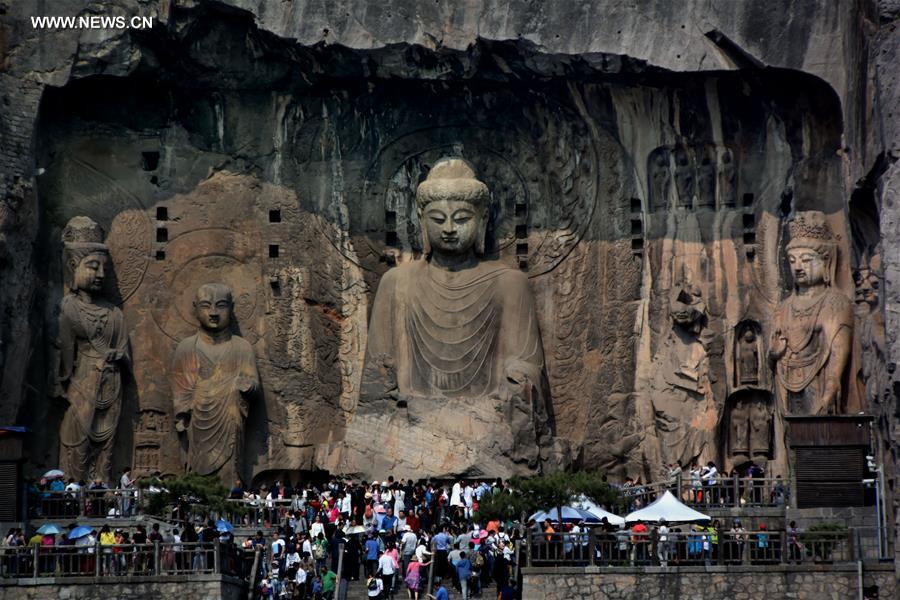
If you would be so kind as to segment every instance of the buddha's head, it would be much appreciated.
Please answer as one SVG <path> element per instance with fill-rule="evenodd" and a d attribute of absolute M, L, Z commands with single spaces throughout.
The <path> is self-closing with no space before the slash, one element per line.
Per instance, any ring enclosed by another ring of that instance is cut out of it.
<path fill-rule="evenodd" d="M 103 232 L 99 225 L 88 217 L 78 216 L 69 221 L 63 231 L 65 281 L 69 290 L 75 292 L 81 291 L 90 294 L 97 294 L 103 291 L 103 285 L 109 265 L 109 253 L 108 248 L 103 242 Z"/>
<path fill-rule="evenodd" d="M 416 198 L 419 218 L 422 228 L 425 254 L 435 252 L 446 255 L 465 255 L 473 251 L 478 254 L 484 254 L 486 225 L 490 196 L 487 186 L 476 178 L 473 167 L 466 161 L 460 158 L 443 158 L 436 162 L 425 180 L 417 187 Z"/>
<path fill-rule="evenodd" d="M 800 289 L 821 286 L 830 286 L 834 279 L 837 245 L 823 212 L 818 211 L 806 211 L 798 214 L 789 224 L 791 239 L 786 248 L 788 263 L 792 273 L 795 287 Z"/>
<path fill-rule="evenodd" d="M 193 305 L 196 316 L 202 328 L 211 332 L 218 332 L 227 330 L 231 323 L 233 308 L 233 295 L 230 287 L 220 283 L 207 283 L 198 288 Z"/>

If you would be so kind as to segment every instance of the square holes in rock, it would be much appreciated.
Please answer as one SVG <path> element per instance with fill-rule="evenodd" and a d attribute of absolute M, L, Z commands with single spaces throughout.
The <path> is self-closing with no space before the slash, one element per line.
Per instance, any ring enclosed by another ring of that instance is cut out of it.
<path fill-rule="evenodd" d="M 272 291 L 273 296 L 277 297 L 281 295 L 281 286 L 280 281 L 276 278 L 272 278 L 270 281 L 270 287 Z"/>
<path fill-rule="evenodd" d="M 282 221 L 281 210 L 279 209 L 269 209 L 269 223 L 279 223 Z"/>
<path fill-rule="evenodd" d="M 394 231 L 387 231 L 385 235 L 385 242 L 387 246 L 392 247 L 398 247 L 398 234 Z"/>
<path fill-rule="evenodd" d="M 527 238 L 527 225 L 523 224 L 520 224 L 515 226 L 515 232 L 516 238 L 521 239 Z"/>
<path fill-rule="evenodd" d="M 158 227 L 156 230 L 156 242 L 161 243 L 168 242 L 168 232 L 167 228 L 163 227 Z"/>
<path fill-rule="evenodd" d="M 745 193 L 743 196 L 743 206 L 746 207 L 752 207 L 754 202 L 754 194 L 750 193 Z"/>
<path fill-rule="evenodd" d="M 743 233 L 743 241 L 745 245 L 752 245 L 756 243 L 756 238 L 755 233 L 751 232 Z"/>
<path fill-rule="evenodd" d="M 516 243 L 516 254 L 520 256 L 527 256 L 528 252 L 528 243 Z"/>
<path fill-rule="evenodd" d="M 640 213 L 642 209 L 641 208 L 641 200 L 638 198 L 631 198 L 630 203 L 630 207 L 631 213 Z"/>
<path fill-rule="evenodd" d="M 268 247 L 268 254 L 269 258 L 278 258 L 280 251 L 279 245 L 275 244 L 270 244 Z"/>
<path fill-rule="evenodd" d="M 166 254 L 164 250 L 157 250 L 155 254 L 155 258 L 157 261 L 161 261 L 165 260 L 166 256 Z"/>
<path fill-rule="evenodd" d="M 515 217 L 518 219 L 524 219 L 527 215 L 527 205 L 523 203 L 515 203 Z"/>
<path fill-rule="evenodd" d="M 750 228 L 754 227 L 755 223 L 755 215 L 751 213 L 746 213 L 742 215 L 742 220 L 744 228 Z"/>
<path fill-rule="evenodd" d="M 156 220 L 161 221 L 168 221 L 168 214 L 167 207 L 161 206 L 156 208 Z"/>
<path fill-rule="evenodd" d="M 144 171 L 155 171 L 158 167 L 160 157 L 160 153 L 157 151 L 147 151 L 142 153 L 142 167 Z"/>
<path fill-rule="evenodd" d="M 397 224 L 397 213 L 394 211 L 385 211 L 385 228 L 389 230 L 395 229 Z"/>
<path fill-rule="evenodd" d="M 644 246 L 644 242 L 643 238 L 633 238 L 631 241 L 631 247 L 632 251 L 636 251 L 639 252 L 643 250 Z"/>
<path fill-rule="evenodd" d="M 630 224 L 631 222 L 631 235 L 641 235 L 643 232 L 642 221 L 639 219 L 631 219 Z"/>

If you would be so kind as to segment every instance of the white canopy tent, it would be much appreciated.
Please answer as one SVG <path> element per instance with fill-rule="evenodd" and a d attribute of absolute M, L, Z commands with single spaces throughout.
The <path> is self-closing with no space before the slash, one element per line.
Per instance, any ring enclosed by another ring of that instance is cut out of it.
<path fill-rule="evenodd" d="M 712 518 L 692 509 L 681 502 L 669 491 L 665 491 L 662 496 L 647 506 L 631 513 L 625 517 L 625 522 L 629 524 L 640 521 L 647 522 L 657 522 L 661 519 L 671 522 L 692 523 L 709 522 Z"/>
<path fill-rule="evenodd" d="M 610 525 L 619 525 L 625 523 L 625 519 L 604 509 L 586 497 L 581 495 L 573 505 L 592 514 L 601 520 L 605 517 Z"/>

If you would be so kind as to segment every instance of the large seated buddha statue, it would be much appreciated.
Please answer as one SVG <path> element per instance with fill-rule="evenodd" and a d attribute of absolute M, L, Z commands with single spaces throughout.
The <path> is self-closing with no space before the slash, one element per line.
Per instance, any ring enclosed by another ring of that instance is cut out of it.
<path fill-rule="evenodd" d="M 360 402 L 346 435 L 350 470 L 375 476 L 396 472 L 400 476 L 480 475 L 499 476 L 540 471 L 549 457 L 552 440 L 548 389 L 542 344 L 533 297 L 525 275 L 496 261 L 483 259 L 490 194 L 486 185 L 477 179 L 471 165 L 458 157 L 438 160 L 415 193 L 426 258 L 405 263 L 388 271 L 380 281 L 371 315 Z"/>

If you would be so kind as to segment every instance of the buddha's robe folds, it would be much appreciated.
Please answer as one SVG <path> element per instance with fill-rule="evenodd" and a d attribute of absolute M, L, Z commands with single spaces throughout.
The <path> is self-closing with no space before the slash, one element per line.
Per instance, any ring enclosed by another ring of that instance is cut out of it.
<path fill-rule="evenodd" d="M 123 393 L 121 363 L 128 360 L 128 337 L 124 327 L 124 318 L 121 310 L 107 302 L 89 303 L 83 301 L 75 295 L 67 295 L 60 304 L 59 349 L 58 394 L 67 398 L 69 405 L 62 422 L 60 432 L 60 467 L 68 476 L 85 480 L 97 477 L 110 482 L 111 454 L 122 405 Z"/>
<path fill-rule="evenodd" d="M 463 473 L 501 475 L 538 470 L 541 457 L 540 447 L 549 440 L 548 394 L 543 352 L 533 297 L 524 274 L 491 260 L 459 271 L 444 270 L 423 259 L 407 263 L 387 272 L 380 282 L 371 315 L 360 403 L 348 434 L 349 444 L 360 450 L 364 464 L 349 470 L 373 473 L 379 469 L 393 469 L 405 476 Z"/>
<path fill-rule="evenodd" d="M 781 330 L 786 340 L 786 351 L 778 361 L 776 371 L 778 388 L 788 413 L 798 415 L 812 415 L 847 412 L 846 407 L 835 405 L 822 405 L 821 397 L 828 383 L 828 377 L 834 377 L 838 400 L 842 397 L 841 382 L 841 373 L 846 366 L 846 354 L 840 359 L 835 344 L 848 344 L 853 332 L 853 308 L 850 300 L 838 291 L 827 289 L 810 306 L 800 307 L 796 295 L 792 295 L 783 301 L 776 314 L 774 327 Z M 835 360 L 843 360 L 844 364 L 838 365 L 837 374 L 827 366 Z"/>
<path fill-rule="evenodd" d="M 248 404 L 241 392 L 240 377 L 258 384 L 258 375 L 254 350 L 247 341 L 237 335 L 215 345 L 205 342 L 199 333 L 180 341 L 173 359 L 172 382 L 175 416 L 190 414 L 190 423 L 188 429 L 188 471 L 206 475 L 219 472 L 222 480 L 229 481 L 239 474 L 243 442 L 243 423 L 248 413 Z"/>

